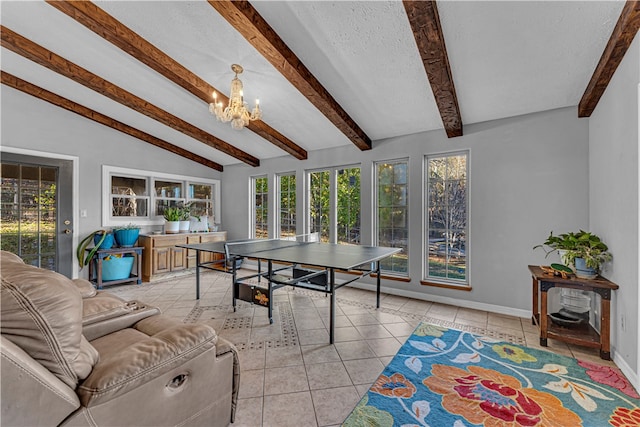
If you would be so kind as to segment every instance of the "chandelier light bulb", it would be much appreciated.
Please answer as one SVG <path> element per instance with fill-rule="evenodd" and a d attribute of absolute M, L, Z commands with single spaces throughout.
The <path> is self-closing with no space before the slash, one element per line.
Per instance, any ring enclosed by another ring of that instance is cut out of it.
<path fill-rule="evenodd" d="M 237 76 L 243 72 L 243 68 L 237 64 L 233 64 L 231 68 L 235 75 L 231 83 L 231 90 L 227 107 L 223 109 L 222 102 L 217 103 L 217 93 L 213 91 L 213 103 L 210 103 L 209 110 L 212 115 L 215 115 L 218 121 L 227 122 L 231 122 L 232 129 L 240 130 L 249 125 L 250 121 L 259 120 L 263 117 L 259 105 L 259 99 L 256 99 L 256 104 L 251 113 L 247 110 L 246 105 L 243 99 L 243 86 L 242 82 Z"/>

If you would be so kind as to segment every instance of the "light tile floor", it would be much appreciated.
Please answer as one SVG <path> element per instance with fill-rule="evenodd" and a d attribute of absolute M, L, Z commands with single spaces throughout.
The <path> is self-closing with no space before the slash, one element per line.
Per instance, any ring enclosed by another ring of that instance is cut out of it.
<path fill-rule="evenodd" d="M 339 426 L 421 320 L 429 321 L 499 337 L 509 336 L 512 340 L 528 346 L 601 363 L 608 363 L 599 358 L 596 350 L 567 344 L 549 339 L 549 347 L 540 347 L 538 331 L 528 318 L 521 318 L 385 294 L 381 298 L 381 309 L 375 310 L 375 293 L 350 287 L 341 288 L 337 292 L 335 343 L 330 346 L 328 334 L 329 299 L 317 292 L 291 288 L 280 289 L 274 293 L 274 324 L 269 324 L 266 309 L 241 302 L 235 314 L 231 308 L 230 275 L 206 271 L 201 279 L 201 299 L 195 300 L 195 276 L 191 274 L 139 285 L 120 285 L 104 289 L 126 299 L 136 299 L 159 307 L 164 314 L 185 321 L 205 320 L 214 326 L 218 334 L 235 343 L 239 350 L 241 373 L 238 411 L 234 427 L 247 426 Z"/>

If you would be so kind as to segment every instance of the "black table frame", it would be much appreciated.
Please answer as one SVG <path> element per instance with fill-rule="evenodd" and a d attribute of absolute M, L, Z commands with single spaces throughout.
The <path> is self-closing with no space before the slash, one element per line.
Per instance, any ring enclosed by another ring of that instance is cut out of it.
<path fill-rule="evenodd" d="M 335 275 L 337 270 L 343 270 L 335 267 L 316 265 L 312 265 L 321 270 L 310 270 L 308 274 L 304 274 L 299 277 L 293 277 L 283 276 L 277 273 L 283 270 L 299 267 L 294 262 L 282 267 L 274 268 L 274 260 L 266 259 L 268 266 L 266 274 L 261 272 L 261 262 L 258 258 L 258 273 L 238 278 L 237 273 L 237 259 L 246 257 L 242 255 L 235 255 L 230 253 L 226 244 L 221 248 L 215 248 L 210 244 L 187 244 L 177 246 L 196 251 L 196 299 L 200 299 L 200 269 L 204 268 L 209 270 L 226 272 L 232 275 L 233 295 L 233 307 L 235 312 L 241 285 L 249 285 L 243 281 L 256 278 L 260 284 L 261 277 L 267 279 L 268 305 L 267 305 L 269 321 L 273 324 L 272 313 L 272 295 L 275 290 L 285 286 L 293 286 L 325 293 L 330 296 L 330 317 L 329 338 L 330 344 L 334 344 L 335 314 L 335 291 L 340 288 L 372 274 L 376 274 L 376 308 L 380 307 L 381 282 L 380 265 L 380 260 L 399 252 L 401 248 L 388 248 L 394 250 L 380 258 L 365 263 L 370 265 L 369 270 L 361 267 L 349 269 L 349 273 L 357 272 L 357 276 L 340 283 L 336 283 Z M 201 262 L 201 252 L 221 253 L 225 255 L 224 259 L 205 262 Z M 309 282 L 321 276 L 326 275 L 326 285 Z M 256 259 L 260 256 L 256 254 Z M 278 260 L 277 262 L 287 262 Z"/>

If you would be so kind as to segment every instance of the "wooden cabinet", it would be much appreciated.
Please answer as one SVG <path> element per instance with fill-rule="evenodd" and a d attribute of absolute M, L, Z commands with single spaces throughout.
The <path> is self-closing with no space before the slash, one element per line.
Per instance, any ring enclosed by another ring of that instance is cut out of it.
<path fill-rule="evenodd" d="M 194 244 L 226 240 L 226 232 L 199 233 L 169 234 L 154 235 L 150 234 L 141 234 L 139 238 L 139 245 L 145 248 L 142 258 L 142 281 L 147 282 L 162 274 L 179 271 L 196 267 L 196 255 L 195 251 L 177 247 L 175 245 L 186 244 Z M 206 254 L 212 260 L 221 255 L 218 254 Z"/>

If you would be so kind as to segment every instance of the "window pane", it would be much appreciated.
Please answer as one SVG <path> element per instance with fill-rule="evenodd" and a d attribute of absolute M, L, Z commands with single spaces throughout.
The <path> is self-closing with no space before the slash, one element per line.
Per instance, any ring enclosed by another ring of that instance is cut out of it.
<path fill-rule="evenodd" d="M 253 238 L 268 238 L 268 182 L 266 177 L 261 177 L 259 178 L 253 178 L 254 200 L 254 217 Z"/>
<path fill-rule="evenodd" d="M 280 199 L 279 204 L 279 237 L 292 237 L 296 235 L 296 176 L 292 174 L 279 176 L 279 195 Z"/>
<path fill-rule="evenodd" d="M 376 173 L 378 190 L 377 211 L 377 244 L 381 246 L 396 247 L 402 248 L 401 252 L 392 256 L 381 262 L 381 270 L 395 274 L 408 275 L 408 196 L 407 187 L 408 183 L 407 162 L 403 161 L 376 163 Z"/>
<path fill-rule="evenodd" d="M 155 193 L 157 197 L 180 198 L 185 196 L 182 193 L 182 182 L 176 182 L 156 180 L 155 183 Z"/>
<path fill-rule="evenodd" d="M 111 176 L 111 189 L 112 217 L 146 217 L 149 215 L 148 210 L 148 201 L 147 180 L 144 178 L 139 178 L 119 176 Z"/>
<path fill-rule="evenodd" d="M 427 198 L 427 235 L 425 240 L 428 245 L 427 267 L 426 271 L 427 277 L 440 279 L 445 281 L 467 283 L 466 231 L 467 227 L 467 153 L 434 158 L 428 158 L 427 174 L 425 187 L 428 193 Z"/>
<path fill-rule="evenodd" d="M 309 202 L 310 228 L 310 233 L 319 233 L 321 242 L 329 242 L 330 236 L 330 224 L 329 220 L 330 208 L 330 171 L 322 171 L 320 172 L 314 172 L 310 173 L 310 198 Z"/>
<path fill-rule="evenodd" d="M 337 179 L 337 242 L 344 244 L 360 244 L 360 168 L 351 168 L 347 169 L 338 170 Z"/>

